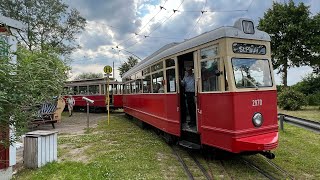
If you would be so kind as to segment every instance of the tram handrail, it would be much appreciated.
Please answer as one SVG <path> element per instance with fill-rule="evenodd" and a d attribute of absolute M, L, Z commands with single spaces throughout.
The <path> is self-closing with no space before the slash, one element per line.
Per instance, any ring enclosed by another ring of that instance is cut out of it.
<path fill-rule="evenodd" d="M 292 116 L 285 114 L 279 113 L 278 115 L 278 119 L 280 122 L 280 129 L 282 130 L 284 129 L 283 124 L 283 122 L 286 122 L 293 125 L 297 126 L 314 131 L 318 133 L 320 133 L 320 122 L 313 121 L 305 119 Z"/>

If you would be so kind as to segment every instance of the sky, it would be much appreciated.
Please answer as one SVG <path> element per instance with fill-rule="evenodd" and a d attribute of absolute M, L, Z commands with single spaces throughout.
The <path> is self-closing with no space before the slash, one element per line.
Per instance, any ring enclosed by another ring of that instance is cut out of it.
<path fill-rule="evenodd" d="M 142 60 L 165 45 L 174 42 L 180 42 L 210 30 L 223 26 L 232 26 L 237 19 L 241 17 L 252 19 L 256 25 L 266 10 L 272 7 L 273 0 L 63 0 L 72 8 L 76 8 L 87 21 L 87 25 L 84 32 L 77 36 L 77 41 L 81 47 L 70 56 L 73 60 L 70 64 L 72 68 L 70 79 L 82 73 L 86 72 L 103 73 L 103 67 L 106 65 L 115 66 L 115 78 L 121 80 L 117 68 L 130 56 L 134 55 Z M 288 85 L 292 85 L 298 82 L 307 74 L 313 71 L 310 67 L 301 67 L 299 68 L 291 68 L 288 72 Z M 313 15 L 317 14 L 320 10 L 320 0 L 295 0 L 296 3 L 302 2 L 311 7 L 310 10 Z M 278 85 L 281 82 L 280 75 L 275 74 L 275 79 Z M 289 0 L 277 0 L 282 3 Z"/>

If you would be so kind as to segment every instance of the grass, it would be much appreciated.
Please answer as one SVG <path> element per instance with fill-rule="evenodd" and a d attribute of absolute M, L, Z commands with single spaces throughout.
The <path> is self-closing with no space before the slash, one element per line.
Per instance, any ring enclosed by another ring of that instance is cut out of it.
<path fill-rule="evenodd" d="M 179 163 L 175 158 L 171 150 L 164 141 L 151 131 L 144 131 L 130 121 L 118 115 L 112 117 L 109 127 L 105 121 L 100 121 L 99 125 L 94 132 L 91 128 L 85 135 L 77 136 L 68 135 L 59 137 L 58 142 L 59 146 L 58 153 L 60 161 L 48 164 L 45 166 L 36 170 L 25 169 L 13 178 L 16 179 L 32 180 L 43 179 L 131 179 L 187 179 Z"/>
<path fill-rule="evenodd" d="M 141 179 L 187 179 L 181 165 L 173 154 L 171 149 L 161 138 L 151 131 L 146 131 L 141 129 L 135 125 L 134 121 L 126 119 L 123 115 L 111 115 L 110 125 L 108 126 L 105 120 L 100 121 L 98 127 L 88 129 L 84 135 L 59 134 L 58 162 L 50 163 L 43 167 L 35 170 L 24 169 L 13 177 L 15 179 L 31 180 L 44 179 Z M 320 159 L 318 155 L 320 151 L 319 140 L 319 134 L 297 127 L 285 123 L 285 132 L 280 132 L 279 147 L 273 152 L 277 155 L 273 161 L 277 164 L 282 167 L 297 179 L 320 179 Z M 213 177 L 213 179 L 265 179 L 262 175 L 242 163 L 238 157 L 230 157 L 221 161 L 217 160 L 206 161 L 199 153 L 197 158 L 207 169 Z M 261 155 L 254 155 L 245 157 L 264 169 L 268 172 L 273 172 L 274 176 L 280 179 L 286 179 L 268 164 Z M 193 172 L 198 175 L 196 179 L 202 179 L 199 170 L 193 168 L 194 164 L 191 159 L 187 157 L 187 152 L 181 152 L 186 159 L 187 164 L 191 165 Z"/>
<path fill-rule="evenodd" d="M 281 110 L 283 109 L 278 108 L 278 113 L 281 113 L 297 117 L 301 118 L 315 121 L 319 121 L 320 123 L 320 107 L 318 106 L 305 106 L 307 107 L 303 107 L 301 110 L 293 111 Z"/>

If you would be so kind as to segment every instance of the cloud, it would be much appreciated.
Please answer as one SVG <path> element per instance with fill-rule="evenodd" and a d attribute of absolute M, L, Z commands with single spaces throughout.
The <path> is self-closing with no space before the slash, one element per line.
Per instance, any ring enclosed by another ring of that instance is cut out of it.
<path fill-rule="evenodd" d="M 81 72 L 102 72 L 103 65 L 111 65 L 114 61 L 116 68 L 131 55 L 128 51 L 142 58 L 146 57 L 165 45 L 174 42 L 180 42 L 210 30 L 223 26 L 232 26 L 236 20 L 241 17 L 249 18 L 254 20 L 256 25 L 263 16 L 265 11 L 272 6 L 273 1 L 243 0 L 218 0 L 214 1 L 204 0 L 196 0 L 192 1 L 188 0 L 136 0 L 130 1 L 120 0 L 93 0 L 95 1 L 81 0 L 74 1 L 68 0 L 64 0 L 70 7 L 78 9 L 88 22 L 85 32 L 79 35 L 78 39 L 82 48 L 73 53 L 72 57 L 74 60 L 71 64 L 73 68 L 73 74 L 77 74 Z M 301 70 L 293 68 L 289 70 L 289 83 L 294 83 L 303 76 L 306 69 Z M 310 10 L 314 14 L 320 11 L 320 0 L 295 0 L 296 3 L 303 2 L 310 6 Z M 202 16 L 200 10 L 207 11 Z M 110 49 L 116 47 L 118 44 L 119 49 L 115 50 Z M 173 9 L 180 10 L 173 14 Z M 276 79 L 279 83 L 279 76 L 276 75 Z M 165 9 L 159 10 L 162 5 Z M 120 48 L 125 50 L 119 52 Z M 284 2 L 278 0 L 276 2 Z"/>

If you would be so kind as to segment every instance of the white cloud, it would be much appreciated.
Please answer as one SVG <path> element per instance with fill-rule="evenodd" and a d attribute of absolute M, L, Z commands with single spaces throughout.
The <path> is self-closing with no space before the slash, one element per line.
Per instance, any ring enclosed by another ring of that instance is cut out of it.
<path fill-rule="evenodd" d="M 267 9 L 272 7 L 273 1 L 247 0 L 218 0 L 214 1 L 204 0 L 196 0 L 192 1 L 188 0 L 137 0 L 131 1 L 107 0 L 109 1 L 101 0 L 90 1 L 84 0 L 79 0 L 75 1 L 65 1 L 73 8 L 77 8 L 83 16 L 87 19 L 88 23 L 86 29 L 78 38 L 80 43 L 83 48 L 73 53 L 72 57 L 74 60 L 71 65 L 72 65 L 73 76 L 82 72 L 102 72 L 103 65 L 111 65 L 114 61 L 116 70 L 121 62 L 125 61 L 130 54 L 123 51 L 120 52 L 110 49 L 121 43 L 119 47 L 131 52 L 142 58 L 146 57 L 165 45 L 174 42 L 181 42 L 186 38 L 190 38 L 209 30 L 222 26 L 229 25 L 233 25 L 234 21 L 240 17 L 245 17 L 253 19 L 257 23 Z M 297 68 L 289 69 L 288 84 L 294 84 L 311 69 Z M 312 13 L 315 14 L 320 11 L 320 0 L 295 0 L 295 2 L 304 2 L 309 5 Z M 200 21 L 196 23 L 201 14 L 200 12 L 204 7 L 206 2 L 205 10 L 209 11 L 242 10 L 244 11 L 224 12 L 208 12 L 203 14 Z M 179 11 L 172 15 L 173 9 L 177 9 L 180 4 Z M 158 13 L 160 9 L 160 5 L 166 8 L 162 10 Z M 142 35 L 148 35 L 151 31 L 150 37 L 146 38 Z M 134 35 L 135 32 L 140 33 L 139 37 Z M 279 76 L 276 75 L 276 79 L 279 83 Z M 277 0 L 277 2 L 284 2 L 281 0 Z M 120 79 L 118 74 L 115 76 Z"/>

